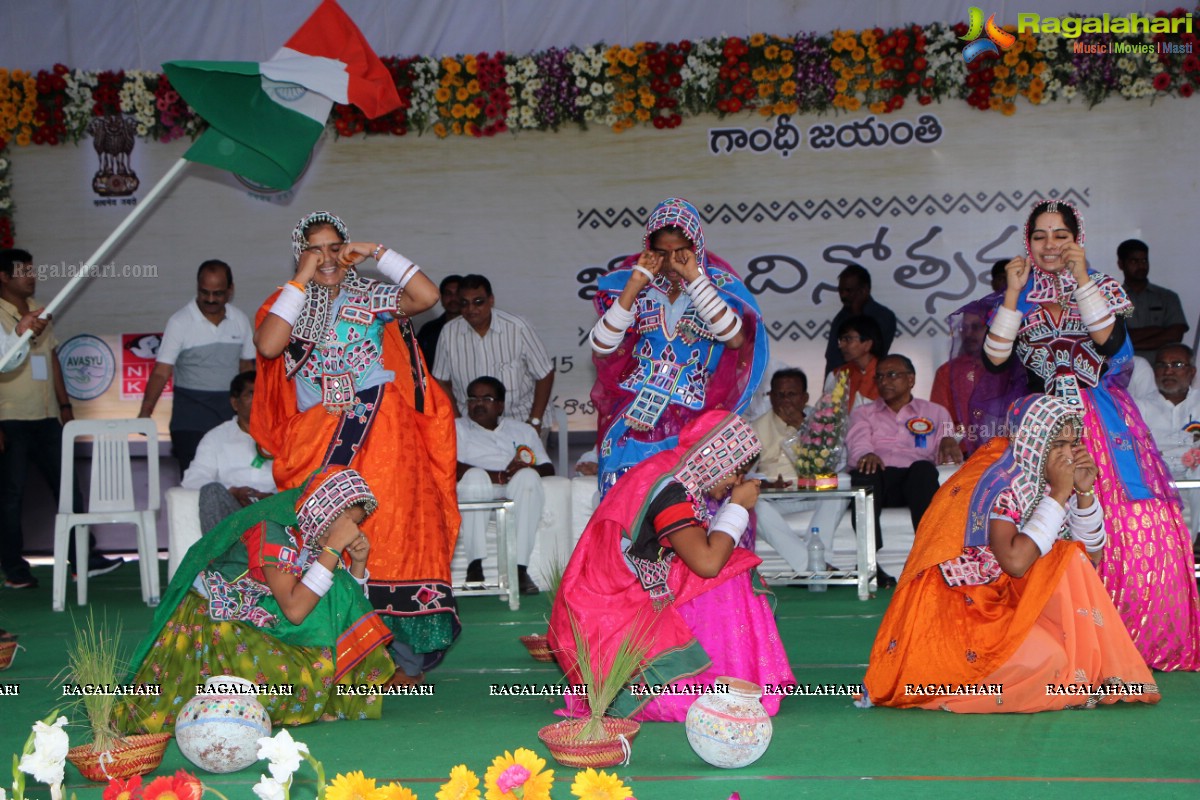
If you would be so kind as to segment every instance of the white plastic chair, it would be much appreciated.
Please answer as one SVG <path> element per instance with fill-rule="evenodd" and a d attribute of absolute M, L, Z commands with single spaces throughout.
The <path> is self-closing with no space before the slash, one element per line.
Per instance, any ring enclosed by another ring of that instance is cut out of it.
<path fill-rule="evenodd" d="M 88 534 L 90 525 L 120 523 L 136 525 L 143 600 L 150 606 L 157 606 L 160 598 L 156 521 L 159 504 L 159 460 L 156 422 L 149 419 L 110 419 L 106 420 L 75 420 L 67 423 L 63 432 L 60 501 L 55 527 L 53 590 L 53 609 L 61 612 L 65 607 L 69 540 L 71 531 L 78 526 L 82 529 L 76 539 L 77 598 L 79 606 L 87 603 Z M 75 439 L 89 435 L 94 437 L 89 498 L 86 513 L 73 513 L 72 502 L 75 478 L 74 461 Z M 146 509 L 138 509 L 133 489 L 129 434 L 145 435 L 147 441 L 148 485 L 148 501 Z"/>

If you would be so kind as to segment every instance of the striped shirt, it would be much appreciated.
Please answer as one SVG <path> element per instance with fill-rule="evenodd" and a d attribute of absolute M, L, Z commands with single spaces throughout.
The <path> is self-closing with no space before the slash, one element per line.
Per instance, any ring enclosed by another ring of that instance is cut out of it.
<path fill-rule="evenodd" d="M 466 411 L 466 389 L 470 382 L 481 376 L 491 376 L 502 382 L 506 390 L 505 417 L 523 421 L 529 418 L 533 403 L 535 383 L 552 372 L 553 366 L 541 341 L 531 327 L 521 318 L 494 308 L 487 334 L 480 336 L 462 316 L 449 321 L 442 330 L 437 346 L 433 369 L 434 378 L 451 383 L 455 401 L 460 411 Z"/>

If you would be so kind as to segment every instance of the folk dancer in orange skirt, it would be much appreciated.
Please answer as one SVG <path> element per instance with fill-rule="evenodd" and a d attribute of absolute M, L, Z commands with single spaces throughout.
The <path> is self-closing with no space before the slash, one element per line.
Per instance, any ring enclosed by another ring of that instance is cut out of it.
<path fill-rule="evenodd" d="M 451 584 L 450 565 L 460 523 L 455 491 L 455 439 L 451 404 L 427 372 L 409 318 L 433 306 L 439 295 L 436 285 L 410 260 L 381 244 L 351 241 L 343 220 L 325 211 L 305 216 L 291 234 L 296 277 L 265 301 L 257 313 L 255 343 L 259 352 L 251 435 L 274 456 L 274 478 L 281 490 L 300 485 L 313 471 L 332 465 L 353 466 L 385 501 L 363 526 L 371 540 L 369 598 L 396 635 L 391 650 L 399 668 L 396 678 L 419 681 L 423 673 L 437 664 L 460 630 Z M 388 281 L 363 278 L 354 268 L 371 257 Z"/>

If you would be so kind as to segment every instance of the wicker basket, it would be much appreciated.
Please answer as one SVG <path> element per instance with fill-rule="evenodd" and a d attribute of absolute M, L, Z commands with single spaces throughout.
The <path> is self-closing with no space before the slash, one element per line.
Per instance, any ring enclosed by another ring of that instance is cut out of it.
<path fill-rule="evenodd" d="M 100 752 L 95 751 L 92 744 L 81 745 L 68 750 L 67 758 L 87 780 L 104 783 L 113 778 L 125 779 L 154 771 L 161 763 L 168 743 L 173 736 L 168 733 L 129 736 L 119 740 L 111 750 Z"/>
<path fill-rule="evenodd" d="M 603 723 L 607 738 L 598 741 L 582 742 L 577 737 L 587 720 L 579 719 L 566 720 L 542 728 L 537 735 L 550 751 L 553 758 L 564 766 L 580 769 L 587 768 L 608 767 L 627 762 L 628 750 L 640 728 L 640 723 L 627 719 L 605 717 Z"/>
<path fill-rule="evenodd" d="M 548 638 L 545 634 L 534 634 L 520 637 L 520 640 L 535 660 L 542 662 L 553 662 L 555 659 L 549 647 Z"/>
<path fill-rule="evenodd" d="M 17 643 L 16 639 L 0 641 L 0 671 L 8 669 L 11 665 L 13 661 L 17 647 Z"/>

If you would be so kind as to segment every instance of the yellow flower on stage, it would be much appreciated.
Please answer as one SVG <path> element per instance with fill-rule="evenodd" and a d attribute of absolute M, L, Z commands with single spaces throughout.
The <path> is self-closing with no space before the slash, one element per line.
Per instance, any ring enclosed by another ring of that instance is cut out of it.
<path fill-rule="evenodd" d="M 574 781 L 571 786 L 571 793 L 582 800 L 624 800 L 633 794 L 632 790 L 623 783 L 618 776 L 606 772 L 602 770 L 598 772 L 591 767 L 577 773 Z"/>
<path fill-rule="evenodd" d="M 791 96 L 795 94 L 797 90 L 796 82 L 788 80 L 783 82 L 780 86 L 780 94 L 784 96 Z"/>
<path fill-rule="evenodd" d="M 457 120 L 462 118 L 466 112 L 464 106 L 456 103 L 451 110 L 451 114 L 453 118 Z"/>
<path fill-rule="evenodd" d="M 417 795 L 411 790 L 397 783 L 391 783 L 378 789 L 375 797 L 378 800 L 418 800 Z"/>
<path fill-rule="evenodd" d="M 622 64 L 627 67 L 632 67 L 636 65 L 638 59 L 637 55 L 633 50 L 627 49 L 622 49 L 620 52 L 619 59 Z"/>
<path fill-rule="evenodd" d="M 852 58 L 856 61 L 861 61 L 865 59 L 866 55 L 865 50 L 860 47 L 855 47 L 852 52 Z"/>
<path fill-rule="evenodd" d="M 775 60 L 778 56 L 780 52 L 780 48 L 776 45 L 772 44 L 764 48 L 764 57 L 769 60 Z"/>
<path fill-rule="evenodd" d="M 463 763 L 452 768 L 449 781 L 441 786 L 436 795 L 436 800 L 479 800 L 480 796 L 478 776 L 464 765 Z"/>
<path fill-rule="evenodd" d="M 439 122 L 433 126 L 433 133 L 440 138 L 445 138 L 448 134 L 446 127 L 443 123 Z"/>
<path fill-rule="evenodd" d="M 1015 66 L 1019 60 L 1019 55 L 1011 50 L 1006 53 L 1003 59 L 1003 63 L 1008 66 Z"/>
<path fill-rule="evenodd" d="M 467 55 L 464 60 L 464 67 L 466 72 L 471 75 L 477 74 L 477 63 L 476 58 L 472 55 Z"/>
<path fill-rule="evenodd" d="M 794 54 L 791 49 L 783 49 L 780 54 L 780 60 L 786 62 L 790 62 L 793 58 Z"/>
<path fill-rule="evenodd" d="M 844 78 L 839 78 L 835 83 L 835 90 L 839 93 L 843 93 L 847 91 L 848 87 L 848 81 Z"/>
<path fill-rule="evenodd" d="M 457 74 L 461 69 L 461 65 L 454 58 L 446 56 L 442 59 L 441 64 L 443 69 L 450 74 Z"/>
<path fill-rule="evenodd" d="M 366 778 L 361 770 L 349 773 L 337 775 L 326 789 L 325 800 L 380 800 L 374 778 Z"/>
<path fill-rule="evenodd" d="M 856 97 L 848 97 L 845 102 L 844 107 L 850 111 L 857 111 L 861 106 L 861 101 Z"/>
<path fill-rule="evenodd" d="M 1003 65 L 997 65 L 994 69 L 994 76 L 1002 80 L 1007 79 L 1010 75 L 1010 71 L 1008 67 Z"/>
<path fill-rule="evenodd" d="M 638 121 L 645 122 L 650 120 L 651 115 L 649 111 L 643 108 L 636 109 L 635 115 Z"/>
<path fill-rule="evenodd" d="M 451 97 L 450 89 L 444 86 L 440 86 L 435 92 L 435 98 L 438 103 L 445 103 L 449 101 Z"/>
<path fill-rule="evenodd" d="M 502 755 L 495 758 L 485 774 L 486 800 L 549 800 L 554 780 L 554 770 L 543 770 L 546 762 L 532 751 L 525 748 L 517 748 L 513 753 L 507 751 Z M 521 794 L 514 793 L 519 789 Z"/>
<path fill-rule="evenodd" d="M 1015 67 L 1015 73 L 1019 76 L 1025 76 L 1029 74 L 1030 68 L 1028 62 L 1022 61 Z"/>
<path fill-rule="evenodd" d="M 885 112 L 887 108 L 887 104 L 882 101 L 877 101 L 869 104 L 868 107 L 871 112 L 875 114 L 881 114 Z"/>
<path fill-rule="evenodd" d="M 779 77 L 785 80 L 791 78 L 795 71 L 795 68 L 790 64 L 784 64 L 779 68 L 778 73 Z"/>
<path fill-rule="evenodd" d="M 749 43 L 750 45 L 756 47 L 760 47 L 764 45 L 766 41 L 766 36 L 762 33 L 756 33 L 750 36 Z"/>

